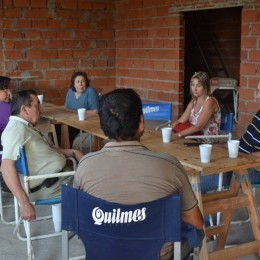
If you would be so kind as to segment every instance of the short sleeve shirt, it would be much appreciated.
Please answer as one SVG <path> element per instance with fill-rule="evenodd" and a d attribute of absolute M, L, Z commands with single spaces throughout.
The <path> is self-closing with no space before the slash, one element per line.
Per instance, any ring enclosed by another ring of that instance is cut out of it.
<path fill-rule="evenodd" d="M 82 158 L 80 162 L 74 178 L 74 187 L 78 188 L 92 195 L 108 201 L 125 204 L 133 204 L 151 201 L 173 194 L 179 193 L 182 198 L 182 210 L 189 210 L 197 205 L 197 200 L 195 195 L 192 190 L 189 180 L 180 162 L 174 157 L 170 155 L 151 151 L 136 141 L 129 141 L 127 142 L 109 142 L 100 151 L 88 154 Z"/>
<path fill-rule="evenodd" d="M 19 147 L 24 145 L 26 153 L 28 166 L 30 174 L 32 175 L 51 174 L 49 173 L 59 172 L 65 167 L 66 159 L 63 154 L 60 153 L 50 146 L 44 136 L 36 129 L 29 123 L 21 118 L 15 116 L 11 116 L 9 121 L 2 135 L 1 139 L 3 147 L 3 151 L 2 160 L 6 159 L 17 160 L 19 156 Z M 42 183 L 42 180 L 32 183 L 32 188 Z"/>
<path fill-rule="evenodd" d="M 67 94 L 66 97 L 65 103 L 65 107 L 74 110 L 76 110 L 80 108 L 84 108 L 87 110 L 98 110 L 99 108 L 99 98 L 94 88 L 90 86 L 88 86 L 85 91 L 85 92 L 81 94 L 78 98 L 76 98 L 75 93 L 76 92 L 71 89 L 69 89 Z"/>

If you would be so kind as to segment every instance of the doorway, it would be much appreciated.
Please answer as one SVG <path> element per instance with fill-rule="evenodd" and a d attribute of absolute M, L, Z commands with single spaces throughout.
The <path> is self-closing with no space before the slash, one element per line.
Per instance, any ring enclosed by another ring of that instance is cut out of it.
<path fill-rule="evenodd" d="M 185 61 L 184 84 L 184 107 L 185 109 L 191 99 L 190 92 L 190 79 L 193 74 L 198 71 L 204 71 L 208 73 L 210 77 L 220 77 L 231 78 L 239 80 L 240 60 L 241 24 L 241 15 L 242 7 L 237 7 L 233 8 L 228 8 L 186 12 L 184 13 L 185 27 Z M 233 104 L 232 91 L 227 90 L 223 91 L 215 90 L 214 94 L 220 103 L 221 109 L 226 110 L 233 111 Z"/>

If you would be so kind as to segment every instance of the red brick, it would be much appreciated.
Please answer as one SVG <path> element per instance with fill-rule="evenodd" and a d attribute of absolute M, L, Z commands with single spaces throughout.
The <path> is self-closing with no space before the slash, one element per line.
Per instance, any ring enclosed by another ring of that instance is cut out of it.
<path fill-rule="evenodd" d="M 43 58 L 42 51 L 43 50 L 28 50 L 26 53 L 26 57 L 30 59 L 39 59 Z"/>
<path fill-rule="evenodd" d="M 19 9 L 17 8 L 13 8 L 14 7 L 10 8 L 6 8 L 4 12 L 4 17 L 14 18 L 21 17 L 21 13 Z"/>
<path fill-rule="evenodd" d="M 32 28 L 46 28 L 47 26 L 47 21 L 45 20 L 32 20 Z"/>
<path fill-rule="evenodd" d="M 77 1 L 65 0 L 60 0 L 62 8 L 67 9 L 76 9 L 77 7 Z"/>
<path fill-rule="evenodd" d="M 46 48 L 46 44 L 45 41 L 44 41 L 41 39 L 37 40 L 32 40 L 31 42 L 31 46 L 36 49 L 45 49 Z"/>
<path fill-rule="evenodd" d="M 63 42 L 59 40 L 49 40 L 48 45 L 49 48 L 54 49 L 58 49 L 63 47 Z"/>
<path fill-rule="evenodd" d="M 251 89 L 247 89 L 249 88 L 245 89 L 240 89 L 239 92 L 239 97 L 242 99 L 249 100 L 253 100 L 255 95 L 255 90 Z"/>
<path fill-rule="evenodd" d="M 25 38 L 36 38 L 40 39 L 41 37 L 41 32 L 39 30 L 35 30 L 29 29 L 31 30 L 27 30 L 25 33 Z"/>
<path fill-rule="evenodd" d="M 20 51 L 12 50 L 6 50 L 5 55 L 6 59 L 12 59 L 10 60 L 19 59 L 23 58 L 23 56 L 21 52 Z"/>
<path fill-rule="evenodd" d="M 78 59 L 82 59 L 87 58 L 88 51 L 86 50 L 74 50 L 73 53 L 73 58 Z"/>
<path fill-rule="evenodd" d="M 76 20 L 72 21 L 74 20 L 68 20 L 70 21 L 66 21 L 65 24 L 65 28 L 70 29 L 77 29 L 78 27 L 78 21 Z"/>
<path fill-rule="evenodd" d="M 255 37 L 242 37 L 241 42 L 241 48 L 255 48 L 256 46 L 257 38 Z"/>
<path fill-rule="evenodd" d="M 19 41 L 15 41 L 14 44 L 14 48 L 17 49 L 23 49 L 30 48 L 31 44 L 32 43 L 28 40 L 21 40 Z"/>
<path fill-rule="evenodd" d="M 56 37 L 56 32 L 52 30 L 53 31 L 43 31 L 41 32 L 42 38 L 52 39 Z"/>
<path fill-rule="evenodd" d="M 260 49 L 258 50 L 251 50 L 249 54 L 250 61 L 260 62 L 258 61 L 260 61 Z"/>
<path fill-rule="evenodd" d="M 30 0 L 13 0 L 13 3 L 14 7 L 29 7 L 30 5 Z"/>
<path fill-rule="evenodd" d="M 247 63 L 241 63 L 240 68 L 240 74 L 243 75 L 256 75 L 256 68 L 255 64 Z"/>
<path fill-rule="evenodd" d="M 45 60 L 44 61 L 42 60 L 43 61 L 38 61 L 36 64 L 36 68 L 34 69 L 41 69 L 41 70 L 45 69 L 49 69 L 50 67 L 50 62 Z"/>
<path fill-rule="evenodd" d="M 54 59 L 58 58 L 58 51 L 56 50 L 42 50 L 42 55 L 44 59 Z"/>
<path fill-rule="evenodd" d="M 3 33 L 4 38 L 14 38 L 12 39 L 16 38 L 20 38 L 18 39 L 22 38 L 23 34 L 22 36 L 22 31 L 20 30 L 4 30 Z"/>
<path fill-rule="evenodd" d="M 31 7 L 40 7 L 44 8 L 47 7 L 47 1 L 45 0 L 32 0 L 30 4 Z"/>
<path fill-rule="evenodd" d="M 31 28 L 32 26 L 31 25 L 31 21 L 29 20 L 22 20 L 18 19 L 17 22 L 17 28 L 24 28 L 22 29 L 27 28 Z"/>
<path fill-rule="evenodd" d="M 60 30 L 57 32 L 57 38 L 60 39 L 70 39 L 71 32 L 70 31 Z"/>
<path fill-rule="evenodd" d="M 68 48 L 75 49 L 79 48 L 78 44 L 79 45 L 77 40 L 64 40 L 63 43 L 64 48 L 66 49 Z"/>
<path fill-rule="evenodd" d="M 11 29 L 15 28 L 14 24 L 15 26 L 14 19 L 6 19 L 0 22 L 2 22 L 2 27 L 1 28 L 5 29 L 9 28 L 7 29 Z"/>
<path fill-rule="evenodd" d="M 246 10 L 242 11 L 242 20 L 244 23 L 251 22 L 255 22 L 259 21 L 258 15 L 257 11 L 253 10 Z"/>
<path fill-rule="evenodd" d="M 34 8 L 36 9 L 31 9 L 27 8 L 25 12 L 28 19 L 33 18 L 38 19 L 40 17 L 42 19 L 46 19 L 50 17 L 49 12 L 47 9 L 40 9 L 40 8 L 38 9 Z M 20 0 L 22 1 L 24 0 Z"/>
<path fill-rule="evenodd" d="M 62 28 L 62 22 L 58 20 L 49 20 L 47 21 L 48 23 L 48 28 L 52 28 L 55 29 L 53 28 L 59 29 L 57 28 Z"/>
<path fill-rule="evenodd" d="M 73 52 L 70 50 L 58 50 L 58 58 L 73 58 Z"/>
<path fill-rule="evenodd" d="M 32 70 L 34 68 L 33 63 L 34 62 L 26 61 L 20 61 L 16 64 L 18 64 L 18 69 L 21 70 Z"/>
<path fill-rule="evenodd" d="M 92 8 L 92 3 L 89 1 L 82 0 L 78 0 L 78 7 L 79 5 L 81 9 L 91 10 Z"/>
<path fill-rule="evenodd" d="M 5 45 L 5 49 L 14 49 L 15 41 L 13 40 L 6 40 L 5 38 L 4 43 Z"/>

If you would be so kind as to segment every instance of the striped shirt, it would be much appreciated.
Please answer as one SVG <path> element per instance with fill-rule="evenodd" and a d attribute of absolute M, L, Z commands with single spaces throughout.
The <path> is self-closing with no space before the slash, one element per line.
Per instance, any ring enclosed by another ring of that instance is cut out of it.
<path fill-rule="evenodd" d="M 241 152 L 250 153 L 256 152 L 260 151 L 260 109 L 253 118 L 252 122 L 249 125 L 246 132 L 244 134 L 240 140 L 240 146 L 239 148 Z"/>

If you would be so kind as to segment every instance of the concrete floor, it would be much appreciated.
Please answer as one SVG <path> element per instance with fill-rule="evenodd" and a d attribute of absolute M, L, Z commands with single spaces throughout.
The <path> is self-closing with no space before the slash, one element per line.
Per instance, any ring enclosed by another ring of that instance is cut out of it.
<path fill-rule="evenodd" d="M 14 225 L 7 225 L 0 222 L 0 260 L 26 260 L 27 258 L 26 242 L 20 241 L 17 237 L 13 235 Z M 47 239 L 33 241 L 33 246 L 36 260 L 57 260 L 61 259 L 62 252 L 61 243 L 61 236 Z M 232 225 L 229 233 L 228 240 L 228 244 L 231 245 L 238 244 L 247 241 L 251 241 L 253 238 L 251 229 L 248 223 L 246 224 L 240 224 Z M 70 256 L 73 257 L 80 256 L 84 254 L 84 249 L 80 240 L 75 236 L 70 243 Z M 32 233 L 37 234 L 54 230 L 52 221 L 49 220 L 41 223 L 37 223 L 37 227 L 33 222 L 32 225 Z M 247 215 L 245 210 L 240 210 L 236 212 L 235 211 L 234 220 L 242 219 L 246 219 Z M 45 206 L 41 206 L 38 210 L 39 214 L 50 214 L 51 212 L 50 207 Z M 12 196 L 8 193 L 4 193 L 4 203 L 12 202 Z M 242 260 L 255 260 L 260 258 L 256 255 L 253 255 L 240 258 Z M 6 219 L 10 219 L 13 215 L 13 210 L 9 209 L 6 209 Z M 257 204 L 260 205 L 260 188 L 256 192 L 256 196 Z"/>

